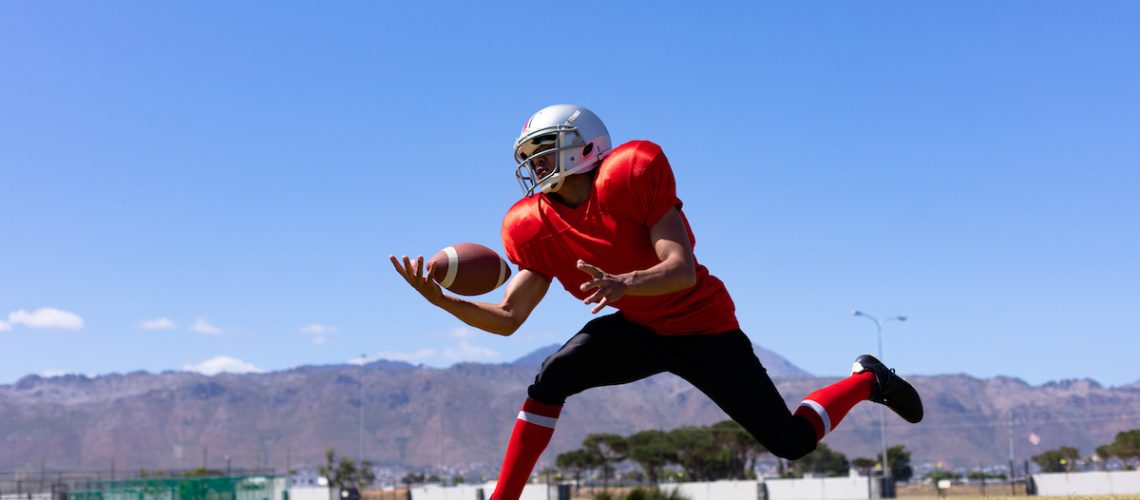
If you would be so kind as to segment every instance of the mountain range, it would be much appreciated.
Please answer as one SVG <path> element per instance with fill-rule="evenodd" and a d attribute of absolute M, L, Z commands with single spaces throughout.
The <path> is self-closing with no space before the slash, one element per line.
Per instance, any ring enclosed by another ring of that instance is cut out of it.
<path fill-rule="evenodd" d="M 558 347 L 548 346 L 507 364 L 462 363 L 443 369 L 383 360 L 362 365 L 305 366 L 271 373 L 203 375 L 189 372 L 133 373 L 96 376 L 25 377 L 13 384 L 0 385 L 0 470 L 38 469 L 41 463 L 54 470 L 105 469 L 113 462 L 121 469 L 164 469 L 219 465 L 226 456 L 238 467 L 316 466 L 328 447 L 350 457 L 359 454 L 363 402 L 363 455 L 377 464 L 405 467 L 430 467 L 442 464 L 469 469 L 497 469 L 521 402 L 542 360 Z M 907 376 L 924 397 L 927 419 L 914 426 L 887 412 L 887 433 L 890 444 L 905 444 L 916 463 L 939 463 L 954 467 L 1007 463 L 1011 445 L 1017 463 L 1048 449 L 1072 445 L 1086 454 L 1111 441 L 1117 431 L 1140 428 L 1140 382 L 1110 389 L 1084 378 L 1033 386 L 1009 376 L 986 379 L 957 375 Z M 716 405 L 677 376 L 663 374 L 630 384 L 590 390 L 569 399 L 544 462 L 549 464 L 558 453 L 577 448 L 586 434 L 605 432 L 629 434 L 640 430 L 711 424 L 727 418 Z M 850 457 L 875 456 L 880 446 L 878 406 L 867 402 L 856 407 L 825 442 Z M 791 408 L 809 392 L 836 379 L 811 375 L 773 352 L 755 348 Z"/>

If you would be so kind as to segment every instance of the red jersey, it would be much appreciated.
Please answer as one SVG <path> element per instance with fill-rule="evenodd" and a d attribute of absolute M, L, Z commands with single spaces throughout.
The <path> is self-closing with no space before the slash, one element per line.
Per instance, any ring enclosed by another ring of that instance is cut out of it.
<path fill-rule="evenodd" d="M 583 300 L 596 290 L 581 292 L 578 287 L 591 277 L 576 267 L 577 260 L 581 259 L 611 274 L 620 274 L 649 268 L 661 262 L 650 241 L 650 228 L 674 206 L 680 211 L 683 202 L 676 196 L 674 176 L 670 164 L 659 146 L 647 141 L 631 141 L 616 148 L 598 167 L 590 196 L 583 204 L 573 208 L 554 201 L 540 193 L 526 197 L 511 207 L 504 219 L 502 230 L 503 243 L 509 259 L 518 266 L 550 279 L 555 278 L 574 296 Z M 611 303 L 630 321 L 647 327 L 662 335 L 679 335 L 724 332 L 738 328 L 734 304 L 723 283 L 696 262 L 696 285 L 684 290 L 659 296 L 625 296 Z M 681 212 L 691 244 L 695 245 L 695 237 Z"/>

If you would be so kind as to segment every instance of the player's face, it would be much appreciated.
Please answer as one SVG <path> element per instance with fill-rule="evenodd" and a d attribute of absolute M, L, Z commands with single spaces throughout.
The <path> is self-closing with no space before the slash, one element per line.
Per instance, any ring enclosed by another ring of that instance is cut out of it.
<path fill-rule="evenodd" d="M 538 179 L 542 179 L 556 170 L 556 153 L 551 153 L 535 157 L 532 161 L 533 166 Z M 536 155 L 554 148 L 554 144 L 545 144 L 538 147 L 533 154 Z"/>

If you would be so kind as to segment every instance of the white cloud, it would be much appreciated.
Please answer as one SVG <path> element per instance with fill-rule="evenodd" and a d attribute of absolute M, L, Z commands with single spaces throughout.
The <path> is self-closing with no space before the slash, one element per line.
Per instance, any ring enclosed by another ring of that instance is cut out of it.
<path fill-rule="evenodd" d="M 496 359 L 500 357 L 500 354 L 488 348 L 475 345 L 462 338 L 457 345 L 448 348 L 443 351 L 443 357 L 448 360 L 453 361 L 480 361 Z"/>
<path fill-rule="evenodd" d="M 146 330 L 171 330 L 176 329 L 176 324 L 171 320 L 165 317 L 162 317 L 153 319 L 144 320 L 139 323 L 139 328 Z"/>
<path fill-rule="evenodd" d="M 7 322 L 0 322 L 0 331 L 10 330 L 14 325 L 23 325 L 31 328 L 48 329 L 81 330 L 84 325 L 84 320 L 76 314 L 68 311 L 47 307 L 43 307 L 31 312 L 22 309 L 8 313 Z"/>
<path fill-rule="evenodd" d="M 222 329 L 209 323 L 208 321 L 203 318 L 199 318 L 190 326 L 190 330 L 199 333 L 214 335 L 218 335 L 223 333 Z"/>
<path fill-rule="evenodd" d="M 183 370 L 195 372 L 210 376 L 225 372 L 232 373 L 258 373 L 264 371 L 254 365 L 232 357 L 226 356 L 216 356 L 196 364 L 187 364 L 183 366 Z"/>
<path fill-rule="evenodd" d="M 317 346 L 323 345 L 325 344 L 327 340 L 325 336 L 323 335 L 317 335 L 312 338 L 313 345 L 319 345 Z"/>
<path fill-rule="evenodd" d="M 425 348 L 412 352 L 379 352 L 370 360 L 381 359 L 414 363 L 425 361 L 434 357 L 436 353 L 435 349 L 431 348 Z M 349 361 L 349 363 L 359 365 L 361 361 L 360 357 Z"/>
<path fill-rule="evenodd" d="M 451 338 L 465 339 L 474 338 L 480 335 L 475 331 L 470 328 L 465 326 L 464 326 L 454 328 L 448 333 Z"/>
<path fill-rule="evenodd" d="M 337 332 L 337 328 L 334 326 L 325 325 L 316 323 L 300 326 L 299 331 L 303 333 L 314 334 L 318 335 L 323 334 L 333 333 Z"/>
<path fill-rule="evenodd" d="M 48 378 L 63 376 L 69 373 L 65 370 L 45 369 L 40 374 L 41 377 Z"/>

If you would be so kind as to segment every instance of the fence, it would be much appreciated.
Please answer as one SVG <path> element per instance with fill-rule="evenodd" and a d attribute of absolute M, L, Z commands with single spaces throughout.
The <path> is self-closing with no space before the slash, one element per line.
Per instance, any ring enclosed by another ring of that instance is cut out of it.
<path fill-rule="evenodd" d="M 251 476 L 245 477 L 164 478 L 151 478 L 117 481 L 106 481 L 86 482 L 55 487 L 52 495 L 53 499 L 80 500 L 287 500 L 285 479 L 269 476 Z"/>

